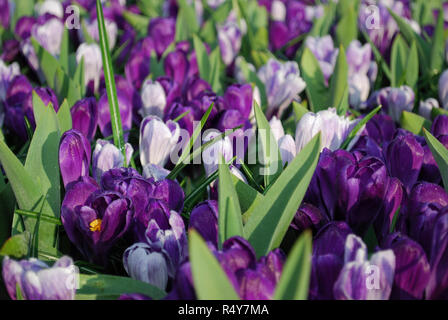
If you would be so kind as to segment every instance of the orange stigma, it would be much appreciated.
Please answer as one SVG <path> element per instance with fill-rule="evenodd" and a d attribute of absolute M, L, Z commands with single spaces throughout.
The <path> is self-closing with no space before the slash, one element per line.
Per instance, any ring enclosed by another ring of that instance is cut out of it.
<path fill-rule="evenodd" d="M 101 226 L 102 220 L 100 219 L 97 219 L 93 220 L 90 224 L 90 231 L 94 232 L 97 231 L 101 231 Z"/>

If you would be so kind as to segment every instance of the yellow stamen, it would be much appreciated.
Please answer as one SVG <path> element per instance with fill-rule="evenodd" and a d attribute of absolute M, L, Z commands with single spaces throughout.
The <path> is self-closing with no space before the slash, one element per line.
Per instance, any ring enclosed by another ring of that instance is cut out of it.
<path fill-rule="evenodd" d="M 101 231 L 101 226 L 102 220 L 100 219 L 97 219 L 93 220 L 90 224 L 90 231 L 94 232 L 97 231 Z"/>

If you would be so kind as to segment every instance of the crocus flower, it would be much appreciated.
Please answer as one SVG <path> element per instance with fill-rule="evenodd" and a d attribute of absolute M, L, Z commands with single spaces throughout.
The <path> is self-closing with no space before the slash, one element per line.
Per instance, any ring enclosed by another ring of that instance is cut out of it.
<path fill-rule="evenodd" d="M 83 134 L 76 130 L 72 129 L 64 133 L 61 139 L 59 150 L 59 164 L 65 188 L 70 183 L 77 181 L 80 177 L 89 175 L 90 162 L 91 158 L 91 147 L 89 142 Z"/>
<path fill-rule="evenodd" d="M 352 107 L 359 109 L 364 109 L 366 105 L 364 102 L 368 99 L 369 94 L 370 90 L 370 81 L 367 75 L 358 73 L 349 76 L 348 84 L 349 82 L 349 102 Z"/>
<path fill-rule="evenodd" d="M 159 82 L 155 81 L 147 80 L 143 83 L 141 90 L 141 98 L 143 105 L 143 107 L 140 112 L 143 118 L 150 115 L 155 116 L 162 118 L 164 114 L 164 110 L 166 106 L 167 101 L 166 96 L 164 89 Z"/>
<path fill-rule="evenodd" d="M 3 270 L 2 268 L 3 279 L 8 293 L 12 299 L 17 300 L 17 295 L 16 288 L 19 287 L 23 299 L 28 300 L 74 300 L 75 298 L 77 276 L 76 269 L 72 259 L 67 256 L 63 256 L 50 267 L 45 263 L 34 258 L 27 260 L 14 261 L 7 256 L 3 260 Z"/>
<path fill-rule="evenodd" d="M 274 59 L 270 59 L 267 64 L 261 67 L 257 73 L 259 78 L 265 85 L 268 103 L 267 115 L 269 119 L 275 112 L 280 117 L 282 113 L 289 105 L 305 88 L 306 84 L 300 76 L 300 72 L 297 63 L 293 61 L 282 63 Z"/>
<path fill-rule="evenodd" d="M 384 109 L 392 118 L 395 122 L 399 123 L 400 121 L 402 112 L 405 111 L 411 112 L 413 108 L 415 95 L 411 87 L 406 86 L 402 86 L 399 88 L 394 88 L 390 87 L 384 88 L 378 91 L 374 96 L 375 97 L 378 105 L 382 105 Z"/>
<path fill-rule="evenodd" d="M 80 181 L 75 184 L 67 191 L 61 207 L 61 219 L 65 230 L 70 240 L 87 259 L 92 262 L 103 265 L 107 265 L 107 259 L 109 251 L 119 239 L 123 237 L 131 227 L 134 210 L 131 199 L 118 192 L 100 189 L 96 182 L 88 178 Z"/>
<path fill-rule="evenodd" d="M 170 155 L 173 149 L 177 144 L 180 136 L 180 127 L 176 122 L 169 120 L 165 123 L 159 118 L 155 116 L 148 116 L 142 121 L 140 129 L 140 159 L 143 166 L 144 166 L 150 163 L 158 165 L 163 167 L 167 162 Z"/>
<path fill-rule="evenodd" d="M 394 279 L 394 285 L 392 289 L 391 298 L 394 299 L 421 299 L 429 280 L 430 274 L 430 266 L 428 260 L 424 251 L 418 243 L 407 237 L 398 233 L 395 233 L 388 236 L 382 248 L 389 248 L 393 250 L 396 260 L 396 265 Z"/>
<path fill-rule="evenodd" d="M 226 136 L 209 146 L 204 149 L 202 155 L 204 166 L 207 175 L 209 176 L 217 170 L 222 156 L 224 159 L 225 163 L 229 162 L 233 156 L 233 147 L 230 139 Z M 212 131 L 203 136 L 203 143 L 209 142 L 221 134 L 217 131 Z"/>
<path fill-rule="evenodd" d="M 112 50 L 115 46 L 117 40 L 118 28 L 117 24 L 110 18 L 105 16 L 105 23 L 106 31 L 108 38 L 109 49 Z M 86 19 L 86 29 L 89 34 L 91 38 L 98 42 L 100 40 L 98 28 L 98 21 L 96 18 L 92 20 Z M 79 29 L 80 38 L 83 40 L 85 39 L 82 29 Z"/>
<path fill-rule="evenodd" d="M 43 16 L 38 19 L 36 24 L 32 28 L 31 33 L 36 39 L 48 52 L 54 56 L 59 56 L 61 47 L 64 25 L 62 21 L 58 18 L 51 16 L 47 20 L 47 16 Z"/>
<path fill-rule="evenodd" d="M 41 16 L 47 14 L 51 14 L 61 19 L 63 18 L 64 14 L 62 3 L 56 0 L 45 0 L 45 1 L 41 3 L 37 3 L 35 6 L 35 10 L 38 15 Z"/>
<path fill-rule="evenodd" d="M 356 73 L 367 74 L 369 70 L 371 62 L 371 57 L 372 53 L 370 44 L 368 43 L 363 45 L 357 40 L 353 40 L 347 48 L 346 54 L 349 72 L 349 76 Z"/>
<path fill-rule="evenodd" d="M 344 265 L 334 286 L 334 295 L 336 300 L 388 300 L 390 296 L 394 281 L 394 277 L 396 266 L 396 258 L 392 249 L 375 252 L 370 259 L 367 259 L 367 249 L 361 238 L 351 234 L 346 239 L 344 258 Z"/>
<path fill-rule="evenodd" d="M 328 223 L 319 230 L 313 241 L 312 263 L 309 295 L 311 300 L 323 300 L 333 299 L 333 286 L 338 277 L 341 270 L 344 265 L 344 250 L 347 236 L 352 232 L 349 227 L 344 221 L 334 221 Z"/>
<path fill-rule="evenodd" d="M 437 100 L 433 98 L 429 98 L 423 101 L 420 101 L 419 108 L 418 110 L 419 114 L 429 120 L 431 120 L 432 119 L 431 114 L 432 114 L 432 110 L 435 109 L 439 108 L 439 104 Z"/>
<path fill-rule="evenodd" d="M 15 76 L 20 75 L 20 68 L 17 62 L 12 63 L 8 67 L 2 59 L 0 59 L 0 101 L 5 101 L 8 88 L 11 82 Z"/>
<path fill-rule="evenodd" d="M 89 141 L 93 139 L 95 135 L 97 128 L 98 122 L 97 105 L 96 100 L 93 96 L 89 98 L 85 98 L 78 101 L 74 104 L 70 110 L 72 119 L 73 127 L 75 129 L 82 133 Z"/>
<path fill-rule="evenodd" d="M 444 109 L 448 109 L 448 70 L 445 70 L 440 77 L 439 80 L 438 84 L 439 98 L 441 105 Z"/>
<path fill-rule="evenodd" d="M 318 61 L 324 77 L 327 82 L 332 74 L 335 66 L 339 50 L 334 47 L 333 41 L 330 35 L 319 38 L 310 36 L 306 38 L 305 44 L 308 49 L 313 53 Z"/>
<path fill-rule="evenodd" d="M 11 12 L 13 7 L 10 5 L 9 0 L 0 0 L 0 24 L 3 28 L 7 29 L 9 28 L 10 20 L 12 15 Z"/>
<path fill-rule="evenodd" d="M 176 23 L 175 19 L 171 18 L 163 18 L 157 17 L 159 18 L 153 18 L 150 22 L 148 28 L 148 35 L 153 39 L 154 43 L 154 47 L 156 52 L 159 57 L 163 54 L 167 47 L 173 42 L 175 37 Z"/>
<path fill-rule="evenodd" d="M 171 52 L 165 57 L 164 64 L 164 69 L 166 76 L 170 77 L 176 83 L 181 86 L 184 82 L 188 74 L 189 68 L 189 63 L 187 55 L 184 51 L 180 50 L 176 50 Z"/>
<path fill-rule="evenodd" d="M 99 181 L 104 173 L 109 170 L 113 168 L 118 168 L 124 166 L 124 156 L 116 146 L 106 140 L 98 140 L 96 144 L 95 148 L 93 152 L 92 163 L 92 170 L 93 174 L 97 181 Z M 133 149 L 131 145 L 127 143 L 125 146 L 126 150 L 126 163 L 129 165 L 133 153 Z"/>
<path fill-rule="evenodd" d="M 304 231 L 308 229 L 312 229 L 315 233 L 324 225 L 329 221 L 326 215 L 322 214 L 318 208 L 312 205 L 307 203 L 303 203 L 300 207 L 298 211 L 297 211 L 291 224 L 291 227 L 299 231 Z"/>
<path fill-rule="evenodd" d="M 23 16 L 16 22 L 15 31 L 14 33 L 23 40 L 24 40 L 28 39 L 31 35 L 31 31 L 36 21 L 35 17 Z"/>
<path fill-rule="evenodd" d="M 273 116 L 269 123 L 273 134 L 277 142 L 280 153 L 282 159 L 283 167 L 287 163 L 289 163 L 295 158 L 296 154 L 296 145 L 294 139 L 291 135 L 287 134 L 285 135 L 283 127 L 280 120 L 277 119 L 277 117 Z"/>
<path fill-rule="evenodd" d="M 383 156 L 390 175 L 399 178 L 408 192 L 417 181 L 422 166 L 424 155 L 424 150 L 412 133 L 405 133 L 402 135 L 397 135 L 383 150 Z"/>
<path fill-rule="evenodd" d="M 98 102 L 98 124 L 101 132 L 104 137 L 112 135 L 111 119 L 110 114 L 110 109 L 109 105 L 108 96 L 105 91 Z M 133 109 L 132 102 L 127 94 L 121 90 L 117 90 L 117 97 L 121 118 L 123 129 L 125 131 L 131 130 L 132 122 Z M 126 140 L 129 134 L 125 134 L 125 138 Z"/>
<path fill-rule="evenodd" d="M 351 120 L 346 117 L 337 115 L 336 108 L 331 108 L 329 109 L 320 111 L 316 113 L 309 112 L 302 116 L 296 128 L 296 135 L 295 139 L 297 152 L 298 154 L 314 136 L 320 131 L 322 136 L 321 135 L 322 142 L 321 144 L 322 148 L 328 148 L 331 150 L 335 150 L 340 147 L 356 124 L 358 120 Z"/>
<path fill-rule="evenodd" d="M 140 242 L 132 245 L 131 247 L 127 248 L 123 255 L 123 266 L 130 277 L 153 285 L 165 291 L 168 281 L 168 269 L 166 260 L 162 252 L 156 250 L 146 243 Z"/>
<path fill-rule="evenodd" d="M 221 55 L 223 59 L 224 64 L 228 66 L 231 64 L 240 51 L 244 30 L 241 30 L 240 26 L 238 23 L 237 19 L 233 18 L 230 15 L 227 20 L 221 25 L 217 26 L 218 38 Z M 240 23 L 244 22 L 242 19 Z"/>
<path fill-rule="evenodd" d="M 194 229 L 201 235 L 204 240 L 212 245 L 217 248 L 218 244 L 218 202 L 213 200 L 209 200 L 198 204 L 192 211 L 190 215 L 189 223 L 189 227 Z"/>
<path fill-rule="evenodd" d="M 82 43 L 78 48 L 76 52 L 76 58 L 78 65 L 83 59 L 84 67 L 84 83 L 87 87 L 92 80 L 93 83 L 93 91 L 96 92 L 99 86 L 102 67 L 102 59 L 100 47 L 95 43 L 90 44 L 86 43 Z"/>
<path fill-rule="evenodd" d="M 434 120 L 432 124 L 431 130 L 432 134 L 436 137 L 439 137 L 444 135 L 448 135 L 448 116 L 444 115 L 438 115 Z"/>
<path fill-rule="evenodd" d="M 427 299 L 442 299 L 446 300 L 448 296 L 448 287 L 447 266 L 448 244 L 448 213 L 445 209 L 438 218 L 434 226 L 431 249 L 430 256 L 431 274 L 428 285 L 426 289 L 426 295 Z"/>

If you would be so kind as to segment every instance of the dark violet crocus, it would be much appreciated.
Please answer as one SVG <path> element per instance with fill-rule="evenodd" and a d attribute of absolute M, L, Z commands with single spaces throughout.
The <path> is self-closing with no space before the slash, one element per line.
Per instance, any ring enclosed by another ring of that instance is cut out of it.
<path fill-rule="evenodd" d="M 93 97 L 82 99 L 75 103 L 70 110 L 73 124 L 73 128 L 79 131 L 90 141 L 94 138 L 97 129 L 98 123 L 98 115 L 96 99 Z"/>
<path fill-rule="evenodd" d="M 68 184 L 76 181 L 81 177 L 89 175 L 90 162 L 91 158 L 91 147 L 89 142 L 82 133 L 73 129 L 64 133 L 61 140 L 59 151 L 59 164 L 63 181 L 66 188 Z"/>
<path fill-rule="evenodd" d="M 333 299 L 333 286 L 338 277 L 341 270 L 344 264 L 344 251 L 346 239 L 351 232 L 350 228 L 345 222 L 339 221 L 334 221 L 327 224 L 319 230 L 313 241 L 313 246 L 312 263 L 310 285 L 309 298 L 315 300 L 324 300 Z"/>
<path fill-rule="evenodd" d="M 153 39 L 154 43 L 154 47 L 156 52 L 159 57 L 163 54 L 166 49 L 174 40 L 176 28 L 176 20 L 172 18 L 163 18 L 159 17 L 157 18 L 153 18 L 150 22 L 148 28 L 148 35 Z"/>
<path fill-rule="evenodd" d="M 0 24 L 4 29 L 8 29 L 9 27 L 10 22 L 11 14 L 12 9 L 10 3 L 9 5 L 9 0 L 0 0 Z"/>
<path fill-rule="evenodd" d="M 431 131 L 434 136 L 437 137 L 445 135 L 448 135 L 448 116 L 444 115 L 438 115 L 434 120 L 432 124 Z"/>
<path fill-rule="evenodd" d="M 417 181 L 423 163 L 424 155 L 424 150 L 413 134 L 409 133 L 399 134 L 383 149 L 383 155 L 389 174 L 393 177 L 399 178 L 408 192 L 409 192 L 413 186 Z"/>
<path fill-rule="evenodd" d="M 67 256 L 63 256 L 50 267 L 45 263 L 34 258 L 27 260 L 14 261 L 7 256 L 3 260 L 3 264 L 2 273 L 4 282 L 11 299 L 16 300 L 17 296 L 16 288 L 19 287 L 22 297 L 26 300 L 74 300 L 75 297 L 77 277 L 76 268 L 71 258 Z"/>
<path fill-rule="evenodd" d="M 61 219 L 65 230 L 70 240 L 87 259 L 91 262 L 103 265 L 107 265 L 109 251 L 119 239 L 123 237 L 131 227 L 134 211 L 134 207 L 131 199 L 121 193 L 113 191 L 100 189 L 94 180 L 86 178 L 72 186 L 67 192 L 61 206 Z"/>
<path fill-rule="evenodd" d="M 326 215 L 322 214 L 319 209 L 312 205 L 307 203 L 303 203 L 300 207 L 298 211 L 297 211 L 291 224 L 291 227 L 299 231 L 304 231 L 311 228 L 313 232 L 317 232 L 320 228 L 328 222 Z"/>
<path fill-rule="evenodd" d="M 187 76 L 189 68 L 189 63 L 187 55 L 184 51 L 178 49 L 174 51 L 169 53 L 165 58 L 164 63 L 164 68 L 165 74 L 174 80 L 177 84 L 182 85 L 184 82 Z"/>
<path fill-rule="evenodd" d="M 392 250 L 387 250 L 379 251 L 372 255 L 370 259 L 367 258 L 367 248 L 362 239 L 351 233 L 346 239 L 344 257 L 344 265 L 334 286 L 334 297 L 338 300 L 388 300 L 390 296 L 394 281 L 394 277 L 396 266 L 396 257 Z"/>
<path fill-rule="evenodd" d="M 209 200 L 201 203 L 196 206 L 192 211 L 190 215 L 189 224 L 189 228 L 195 229 L 202 237 L 205 241 L 211 244 L 215 247 L 219 246 L 218 245 L 218 202 L 213 200 Z"/>
<path fill-rule="evenodd" d="M 392 249 L 395 255 L 396 261 L 394 280 L 391 296 L 392 299 L 421 299 L 429 280 L 430 274 L 430 266 L 424 250 L 418 243 L 407 237 L 399 233 L 389 234 L 382 247 Z"/>

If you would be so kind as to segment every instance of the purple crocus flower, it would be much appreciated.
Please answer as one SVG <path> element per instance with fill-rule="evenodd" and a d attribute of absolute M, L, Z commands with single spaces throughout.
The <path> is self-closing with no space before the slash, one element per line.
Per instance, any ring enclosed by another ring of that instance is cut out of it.
<path fill-rule="evenodd" d="M 240 26 L 245 23 L 244 20 L 240 20 L 241 25 L 238 22 L 233 11 L 232 11 L 226 21 L 222 24 L 217 27 L 218 38 L 220 50 L 223 61 L 225 65 L 229 66 L 234 60 L 238 54 L 240 50 L 242 42 L 242 38 L 244 33 Z"/>
<path fill-rule="evenodd" d="M 304 231 L 312 228 L 313 232 L 317 232 L 320 228 L 328 222 L 328 218 L 323 214 L 322 214 L 318 208 L 310 204 L 306 203 L 302 203 L 298 211 L 297 211 L 291 224 L 291 227 L 299 231 Z"/>
<path fill-rule="evenodd" d="M 10 5 L 9 0 L 0 0 L 0 24 L 4 29 L 8 29 L 10 24 L 11 14 L 11 12 L 13 8 L 14 7 Z"/>
<path fill-rule="evenodd" d="M 316 235 L 313 241 L 313 247 L 312 262 L 309 297 L 313 300 L 324 300 L 333 299 L 333 286 L 338 277 L 341 270 L 344 265 L 344 250 L 347 236 L 351 233 L 350 227 L 344 221 L 333 221 L 322 227 Z"/>
<path fill-rule="evenodd" d="M 122 167 L 124 164 L 124 156 L 116 146 L 106 140 L 98 140 L 96 144 L 95 148 L 93 152 L 92 163 L 92 170 L 93 174 L 97 181 L 100 181 L 103 174 L 111 169 L 116 168 Z M 125 146 L 126 152 L 126 163 L 129 164 L 133 153 L 133 149 L 131 145 L 127 143 Z"/>
<path fill-rule="evenodd" d="M 189 224 L 189 228 L 195 229 L 202 237 L 205 241 L 211 244 L 215 247 L 219 246 L 218 245 L 218 202 L 213 200 L 209 200 L 198 204 L 192 211 L 190 215 Z"/>
<path fill-rule="evenodd" d="M 134 208 L 131 199 L 118 192 L 100 189 L 93 179 L 85 179 L 75 184 L 67 191 L 61 207 L 61 219 L 65 230 L 70 240 L 89 261 L 103 265 L 107 265 L 107 259 L 109 251 L 119 239 L 123 237 L 131 227 Z"/>
<path fill-rule="evenodd" d="M 432 110 L 435 109 L 439 108 L 439 104 L 437 100 L 433 98 L 429 98 L 421 102 L 420 100 L 420 102 L 418 110 L 419 114 L 429 120 L 433 119 L 432 118 Z"/>
<path fill-rule="evenodd" d="M 31 35 L 31 31 L 36 21 L 35 17 L 23 16 L 16 22 L 15 31 L 14 33 L 23 40 L 24 40 L 28 39 Z"/>
<path fill-rule="evenodd" d="M 175 19 L 171 18 L 163 18 L 157 17 L 159 18 L 153 18 L 150 22 L 148 28 L 148 35 L 153 39 L 154 43 L 154 47 L 156 52 L 160 58 L 169 45 L 173 42 L 175 37 L 176 23 Z"/>
<path fill-rule="evenodd" d="M 89 142 L 83 134 L 76 130 L 72 129 L 64 133 L 61 139 L 59 150 L 59 164 L 63 181 L 66 188 L 68 184 L 77 181 L 80 177 L 89 175 L 90 162 L 91 158 L 91 147 Z"/>
<path fill-rule="evenodd" d="M 274 59 L 270 59 L 267 64 L 261 67 L 257 73 L 259 78 L 265 85 L 268 103 L 267 115 L 269 119 L 274 113 L 281 117 L 282 112 L 288 107 L 292 100 L 296 99 L 301 92 L 305 89 L 306 85 L 302 78 L 300 76 L 300 72 L 297 63 L 292 61 L 282 63 Z"/>
<path fill-rule="evenodd" d="M 77 130 L 83 134 L 89 141 L 93 139 L 97 130 L 98 122 L 97 105 L 96 100 L 93 96 L 89 98 L 85 98 L 78 101 L 74 104 L 70 110 L 72 119 L 73 128 Z"/>
<path fill-rule="evenodd" d="M 2 59 L 6 62 L 11 62 L 17 59 L 18 55 L 20 51 L 20 43 L 18 40 L 14 39 L 3 40 L 2 52 L 3 51 L 0 55 L 0 59 Z"/>
<path fill-rule="evenodd" d="M 166 76 L 170 77 L 176 83 L 181 86 L 185 81 L 188 75 L 189 67 L 189 63 L 188 58 L 186 53 L 182 50 L 178 49 L 172 52 L 171 52 L 165 57 L 164 64 L 164 69 Z"/>
<path fill-rule="evenodd" d="M 383 248 L 388 248 L 393 250 L 396 260 L 396 265 L 394 279 L 394 285 L 392 289 L 391 298 L 394 299 L 421 299 L 429 280 L 430 274 L 430 266 L 424 250 L 418 243 L 407 237 L 398 233 L 395 233 L 388 236 L 384 243 Z"/>
<path fill-rule="evenodd" d="M 383 149 L 383 155 L 389 174 L 393 177 L 399 178 L 408 192 L 417 181 L 422 166 L 424 155 L 424 150 L 412 133 L 405 133 L 403 134 L 399 134 L 389 143 Z"/>
<path fill-rule="evenodd" d="M 17 62 L 15 62 L 7 66 L 1 58 L 0 60 L 0 101 L 5 101 L 6 97 L 6 94 L 10 84 L 14 78 L 16 76 L 20 75 L 20 68 Z"/>
<path fill-rule="evenodd" d="M 98 123 L 101 133 L 105 137 L 112 135 L 110 112 L 108 97 L 105 91 L 98 102 Z M 130 130 L 132 125 L 132 118 L 133 110 L 132 101 L 128 99 L 128 95 L 124 92 L 117 90 L 117 95 L 123 129 L 125 131 Z M 125 134 L 125 138 L 129 135 Z"/>
<path fill-rule="evenodd" d="M 361 238 L 360 238 L 351 233 L 346 240 L 344 256 L 344 265 L 334 286 L 334 297 L 338 300 L 388 300 L 390 296 L 394 281 L 394 277 L 396 266 L 396 257 L 392 250 L 387 250 L 379 251 L 372 255 L 370 259 L 367 259 L 367 249 Z"/>
<path fill-rule="evenodd" d="M 444 115 L 438 115 L 434 120 L 432 124 L 431 131 L 433 135 L 437 138 L 441 136 L 448 135 L 448 116 Z"/>
<path fill-rule="evenodd" d="M 67 256 L 63 256 L 50 267 L 45 263 L 34 258 L 27 260 L 14 261 L 7 256 L 3 260 L 3 266 L 2 273 L 4 282 L 11 299 L 16 300 L 17 296 L 16 288 L 19 287 L 23 298 L 26 300 L 74 300 L 75 298 L 77 277 L 76 268 L 71 258 Z"/>
<path fill-rule="evenodd" d="M 128 81 L 134 85 L 137 90 L 139 90 L 145 78 L 149 75 L 150 71 L 150 60 L 148 55 L 142 49 L 130 54 L 132 55 L 128 60 L 127 64 L 125 66 L 125 74 Z"/>

